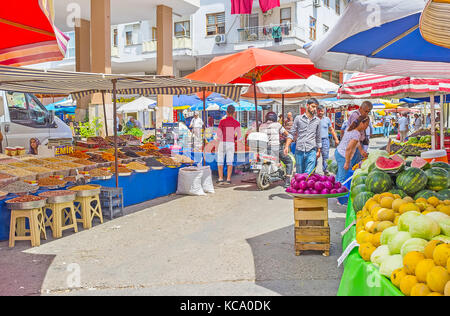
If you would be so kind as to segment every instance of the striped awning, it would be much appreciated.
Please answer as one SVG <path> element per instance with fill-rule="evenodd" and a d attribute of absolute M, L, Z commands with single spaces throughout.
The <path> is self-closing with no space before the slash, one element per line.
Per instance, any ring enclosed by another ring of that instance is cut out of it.
<path fill-rule="evenodd" d="M 98 92 L 113 93 L 113 87 L 112 81 L 116 80 L 116 84 L 117 94 L 162 95 L 186 95 L 197 93 L 205 90 L 211 92 L 215 92 L 226 96 L 234 101 L 238 101 L 240 97 L 241 86 L 233 85 L 221 85 L 168 76 L 141 76 L 119 75 L 102 74 L 36 70 L 32 69 L 4 66 L 0 66 L 0 90 L 23 92 L 50 95 L 54 94 L 59 95 L 64 94 L 71 95 L 75 100 Z"/>

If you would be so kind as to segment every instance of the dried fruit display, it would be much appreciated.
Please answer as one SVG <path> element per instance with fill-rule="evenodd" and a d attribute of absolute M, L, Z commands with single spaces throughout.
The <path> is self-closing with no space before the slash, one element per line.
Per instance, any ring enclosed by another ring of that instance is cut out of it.
<path fill-rule="evenodd" d="M 30 195 L 24 195 L 26 196 L 17 197 L 7 201 L 7 203 L 20 203 L 38 201 L 45 200 L 45 197 L 42 197 Z"/>

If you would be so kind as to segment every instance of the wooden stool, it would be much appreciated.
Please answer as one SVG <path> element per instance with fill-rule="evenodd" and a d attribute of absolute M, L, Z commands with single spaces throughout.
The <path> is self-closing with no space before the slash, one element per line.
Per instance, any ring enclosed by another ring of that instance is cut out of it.
<path fill-rule="evenodd" d="M 45 216 L 42 208 L 35 208 L 37 209 L 23 210 L 11 210 L 10 232 L 9 245 L 10 249 L 15 246 L 15 241 L 31 241 L 31 246 L 33 247 L 40 246 L 40 241 L 41 237 L 46 240 L 47 238 L 45 227 Z M 29 225 L 30 229 L 26 229 L 26 217 L 29 221 Z M 28 232 L 29 236 L 26 236 Z"/>
<path fill-rule="evenodd" d="M 46 216 L 46 225 L 51 227 L 54 238 L 61 238 L 64 230 L 70 229 L 74 229 L 75 232 L 78 232 L 77 221 L 75 211 L 74 202 L 64 202 L 66 203 L 48 204 L 46 205 L 45 210 L 51 210 L 51 216 Z M 66 225 L 69 220 L 70 224 Z"/>
<path fill-rule="evenodd" d="M 296 256 L 300 255 L 302 251 L 312 250 L 323 251 L 324 256 L 330 256 L 330 228 L 328 222 L 328 199 L 310 199 L 294 198 L 295 239 L 295 246 Z"/>
<path fill-rule="evenodd" d="M 101 223 L 103 224 L 103 218 L 99 195 L 87 197 L 76 197 L 75 202 L 75 213 L 80 215 L 81 219 L 77 219 L 77 222 L 83 223 L 83 228 L 88 229 L 92 228 L 92 222 L 95 217 L 99 218 Z"/>

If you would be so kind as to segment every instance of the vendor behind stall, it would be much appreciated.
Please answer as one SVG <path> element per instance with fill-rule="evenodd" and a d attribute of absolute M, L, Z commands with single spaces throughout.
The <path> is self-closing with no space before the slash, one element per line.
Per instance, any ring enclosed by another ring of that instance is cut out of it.
<path fill-rule="evenodd" d="M 127 128 L 131 129 L 134 128 L 142 129 L 142 124 L 136 119 L 132 116 L 128 119 L 130 120 L 126 123 Z"/>

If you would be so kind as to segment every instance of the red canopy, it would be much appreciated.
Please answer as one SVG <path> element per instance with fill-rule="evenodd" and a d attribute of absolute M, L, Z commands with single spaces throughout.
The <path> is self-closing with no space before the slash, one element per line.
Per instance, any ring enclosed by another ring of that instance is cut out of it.
<path fill-rule="evenodd" d="M 211 62 L 197 71 L 187 76 L 188 79 L 197 80 L 221 84 L 225 84 L 229 83 L 234 84 L 252 84 L 254 78 L 258 82 L 287 79 L 305 79 L 317 73 L 325 71 L 316 68 L 312 62 L 308 59 L 283 53 L 276 52 L 262 49 L 250 48 L 250 49 L 234 54 L 214 58 Z"/>
<path fill-rule="evenodd" d="M 53 4 L 52 0 L 23 0 L 19 1 L 3 1 L 0 13 L 0 34 L 2 34 L 2 39 L 0 42 L 0 65 L 19 66 L 28 65 L 38 63 L 59 60 L 64 58 L 69 38 L 56 28 L 53 24 Z"/>

